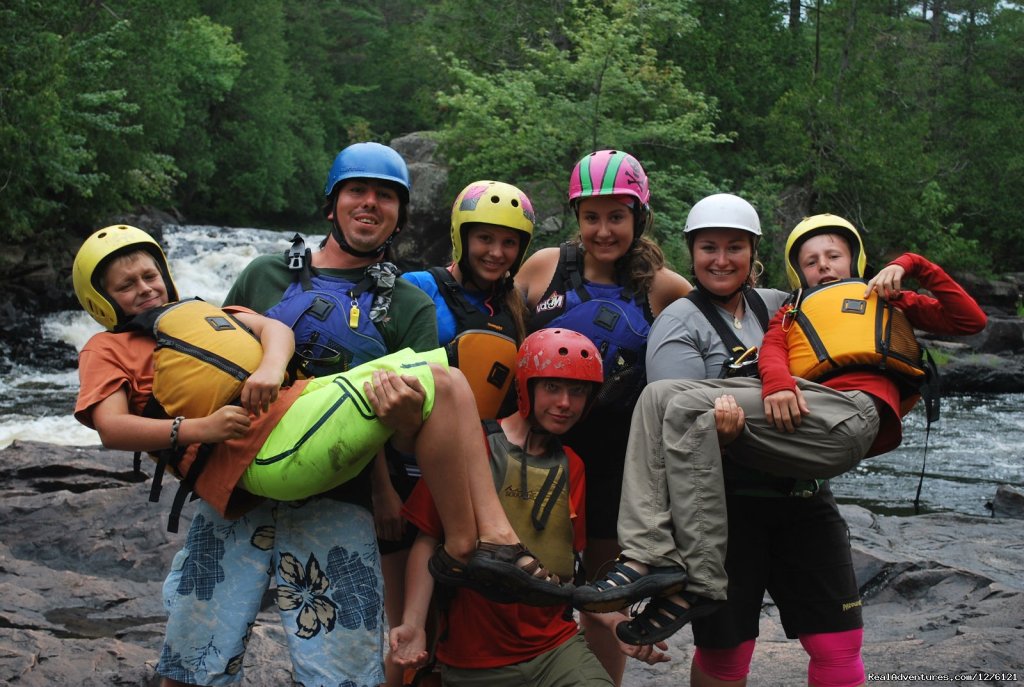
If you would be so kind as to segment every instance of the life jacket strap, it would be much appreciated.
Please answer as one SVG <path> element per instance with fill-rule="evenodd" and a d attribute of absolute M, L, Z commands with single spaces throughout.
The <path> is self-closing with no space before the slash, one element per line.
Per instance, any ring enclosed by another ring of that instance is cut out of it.
<path fill-rule="evenodd" d="M 296 274 L 296 277 L 300 282 L 304 291 L 308 291 L 312 288 L 311 281 L 312 268 L 311 261 L 311 250 L 307 248 L 302 237 L 296 232 L 292 238 L 292 244 L 285 252 L 285 258 L 289 270 Z"/>
<path fill-rule="evenodd" d="M 569 242 L 564 242 L 560 246 L 559 262 L 564 266 L 569 286 L 576 292 L 582 303 L 591 300 L 592 295 L 585 289 L 582 268 L 582 261 L 580 252 L 576 244 Z"/>
<path fill-rule="evenodd" d="M 197 479 L 208 463 L 214 447 L 214 444 L 201 444 L 198 449 L 195 459 L 186 475 L 182 476 L 168 516 L 167 532 L 178 533 L 180 515 L 186 500 L 191 494 L 193 499 L 196 498 L 194 490 Z"/>
<path fill-rule="evenodd" d="M 540 489 L 531 512 L 531 520 L 535 528 L 539 531 L 545 529 L 559 497 L 567 485 L 568 481 L 566 471 L 561 464 L 550 469 Z M 523 465 L 527 465 L 524 460 Z"/>
<path fill-rule="evenodd" d="M 694 288 L 686 296 L 700 311 L 704 317 L 714 329 L 730 354 L 730 358 L 722 366 L 719 378 L 734 376 L 756 376 L 756 356 L 748 360 L 746 367 L 741 367 L 738 372 L 731 367 L 747 351 L 747 347 L 741 341 L 735 333 L 722 319 L 716 307 L 706 293 L 701 288 Z M 769 322 L 767 307 L 760 295 L 753 288 L 746 288 L 742 294 L 747 307 L 754 313 L 764 333 L 767 331 Z M 744 370 L 752 370 L 754 374 L 744 374 Z"/>

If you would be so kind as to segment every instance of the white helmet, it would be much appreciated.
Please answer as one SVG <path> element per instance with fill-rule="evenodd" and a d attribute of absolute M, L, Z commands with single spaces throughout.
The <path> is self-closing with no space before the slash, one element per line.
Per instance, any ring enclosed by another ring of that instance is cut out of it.
<path fill-rule="evenodd" d="M 683 234 L 690 238 L 691 233 L 701 229 L 714 228 L 730 228 L 739 229 L 750 233 L 757 237 L 761 237 L 761 227 L 757 212 L 749 202 L 735 195 L 721 193 L 706 197 L 694 204 L 687 217 Z"/>

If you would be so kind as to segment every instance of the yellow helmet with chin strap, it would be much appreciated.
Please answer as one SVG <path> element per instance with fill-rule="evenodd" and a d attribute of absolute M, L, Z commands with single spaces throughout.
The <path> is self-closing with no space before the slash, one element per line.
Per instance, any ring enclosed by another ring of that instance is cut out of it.
<path fill-rule="evenodd" d="M 513 185 L 502 182 L 489 180 L 480 180 L 471 183 L 463 189 L 454 202 L 451 215 L 451 235 L 453 250 L 453 261 L 466 271 L 467 267 L 463 262 L 465 244 L 467 240 L 467 225 L 473 223 L 491 224 L 507 228 L 521 233 L 520 247 L 517 257 L 509 271 L 511 276 L 515 275 L 523 261 L 532 238 L 536 217 L 531 201 L 525 193 Z"/>
<path fill-rule="evenodd" d="M 866 271 L 866 254 L 860 233 L 852 223 L 840 216 L 825 213 L 805 218 L 793 228 L 788 237 L 785 248 L 786 273 L 791 289 L 809 286 L 798 264 L 798 255 L 800 247 L 807 239 L 820 234 L 836 234 L 844 238 L 850 246 L 851 256 L 851 277 L 864 278 Z"/>
<path fill-rule="evenodd" d="M 97 231 L 85 240 L 77 253 L 73 264 L 72 275 L 74 291 L 84 310 L 108 330 L 113 330 L 127 321 L 126 315 L 102 287 L 102 279 L 106 267 L 112 258 L 139 250 L 144 250 L 152 256 L 163 277 L 169 301 L 178 301 L 178 294 L 172 279 L 167 259 L 158 242 L 141 229 L 127 225 L 112 225 Z"/>

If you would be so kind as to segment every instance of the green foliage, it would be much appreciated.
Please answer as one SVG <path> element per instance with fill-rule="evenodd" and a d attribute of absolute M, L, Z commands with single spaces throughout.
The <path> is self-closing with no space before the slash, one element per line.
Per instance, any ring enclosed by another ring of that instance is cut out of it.
<path fill-rule="evenodd" d="M 657 227 L 665 227 L 662 218 L 678 224 L 682 214 L 671 202 L 682 190 L 711 186 L 695 161 L 698 150 L 726 140 L 712 131 L 713 107 L 703 96 L 686 88 L 681 68 L 660 56 L 648 37 L 664 31 L 681 35 L 693 26 L 685 15 L 671 11 L 675 4 L 666 2 L 597 4 L 580 0 L 567 6 L 565 19 L 557 22 L 557 35 L 537 38 L 535 47 L 523 39 L 517 48 L 523 65 L 479 74 L 465 59 L 449 56 L 455 87 L 437 97 L 447 116 L 441 136 L 444 153 L 452 165 L 452 186 L 456 189 L 475 178 L 496 177 L 526 186 L 541 199 L 540 207 L 564 198 L 569 170 L 584 153 L 603 148 L 620 148 L 635 154 L 651 176 L 652 204 L 659 216 Z"/>
<path fill-rule="evenodd" d="M 952 359 L 950 354 L 946 351 L 935 348 L 928 348 L 927 351 L 932 357 L 937 367 L 942 368 L 948 365 Z"/>
<path fill-rule="evenodd" d="M 679 231 L 693 202 L 713 191 L 737 192 L 758 207 L 765 235 L 760 247 L 767 285 L 785 284 L 779 252 L 789 228 L 808 213 L 835 212 L 863 228 L 874 265 L 903 250 L 919 251 L 947 267 L 982 272 L 1024 271 L 1024 205 L 1016 199 L 1024 179 L 1024 13 L 1019 2 L 867 3 L 855 0 L 804 2 L 794 19 L 790 0 L 565 0 L 368 0 L 337 1 L 117 0 L 103 3 L 9 0 L 0 9 L 0 237 L 19 242 L 49 231 L 89 230 L 106 217 L 145 205 L 178 209 L 192 220 L 280 225 L 307 221 L 315 212 L 325 171 L 336 151 L 355 140 L 388 140 L 415 130 L 434 130 L 451 165 L 451 195 L 473 178 L 502 177 L 527 189 L 547 224 L 564 228 L 538 236 L 538 248 L 576 231 L 564 202 L 567 173 L 583 153 L 617 147 L 637 155 L 649 173 L 656 219 L 652 233 L 678 272 L 689 273 L 689 260 Z"/>

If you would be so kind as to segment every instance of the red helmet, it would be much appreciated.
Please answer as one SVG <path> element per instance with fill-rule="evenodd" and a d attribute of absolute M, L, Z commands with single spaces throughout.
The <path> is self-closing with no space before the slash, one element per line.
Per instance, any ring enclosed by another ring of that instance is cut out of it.
<path fill-rule="evenodd" d="M 541 329 L 528 336 L 523 342 L 518 351 L 515 380 L 518 398 L 519 413 L 525 418 L 530 418 L 531 410 L 530 379 L 547 378 L 571 379 L 599 384 L 603 383 L 603 371 L 602 360 L 595 346 L 588 337 L 569 329 Z"/>

